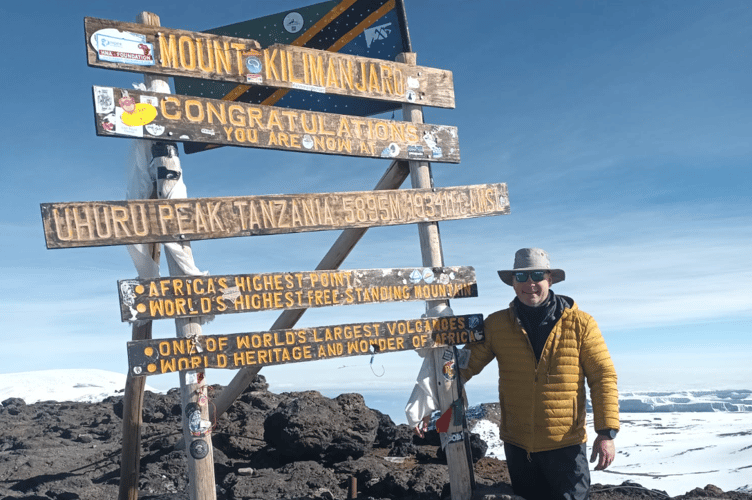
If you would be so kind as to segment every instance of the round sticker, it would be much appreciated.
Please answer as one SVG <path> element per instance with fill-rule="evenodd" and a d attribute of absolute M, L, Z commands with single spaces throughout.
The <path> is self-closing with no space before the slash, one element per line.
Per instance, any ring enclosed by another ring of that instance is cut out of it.
<path fill-rule="evenodd" d="M 259 74 L 262 70 L 262 64 L 260 60 L 254 56 L 250 56 L 245 60 L 246 67 L 250 73 L 255 74 Z"/>
<path fill-rule="evenodd" d="M 209 449 L 208 445 L 205 441 L 201 439 L 197 439 L 191 443 L 189 450 L 191 455 L 194 459 L 199 460 L 205 458 L 208 454 Z"/>
<path fill-rule="evenodd" d="M 297 33 L 303 28 L 304 22 L 302 15 L 296 12 L 290 12 L 284 19 L 283 24 L 286 30 L 290 33 Z"/>

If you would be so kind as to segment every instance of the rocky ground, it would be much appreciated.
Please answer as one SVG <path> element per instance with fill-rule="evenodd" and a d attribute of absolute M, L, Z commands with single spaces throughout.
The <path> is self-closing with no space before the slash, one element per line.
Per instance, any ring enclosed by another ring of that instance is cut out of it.
<path fill-rule="evenodd" d="M 356 483 L 358 499 L 438 500 L 449 497 L 448 471 L 435 432 L 424 439 L 415 438 L 406 425 L 395 426 L 389 417 L 366 407 L 360 394 L 344 394 L 331 400 L 314 391 L 274 394 L 261 376 L 218 421 L 211 434 L 214 448 L 214 466 L 218 500 L 261 499 L 333 500 L 347 498 L 349 485 Z M 123 398 L 111 397 L 98 404 L 45 402 L 29 405 L 13 397 L 0 405 L 0 499 L 53 500 L 97 500 L 117 498 L 120 474 Z M 175 448 L 181 441 L 181 411 L 177 389 L 165 395 L 146 393 L 144 404 L 139 498 L 154 500 L 187 500 L 185 452 Z M 482 457 L 487 446 L 474 435 L 473 448 L 476 499 L 513 498 L 504 461 Z M 593 485 L 593 500 L 666 499 L 665 493 L 626 483 L 618 486 Z M 691 491 L 674 499 L 717 498 L 752 500 L 752 495 L 719 490 L 711 485 Z M 222 390 L 212 387 L 210 393 Z"/>

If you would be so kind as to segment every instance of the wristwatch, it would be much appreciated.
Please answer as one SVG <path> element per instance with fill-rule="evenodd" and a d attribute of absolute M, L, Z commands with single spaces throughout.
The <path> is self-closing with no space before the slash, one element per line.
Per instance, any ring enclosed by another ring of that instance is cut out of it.
<path fill-rule="evenodd" d="M 612 429 L 602 429 L 595 431 L 600 435 L 606 437 L 610 439 L 614 439 L 616 436 L 618 432 L 618 430 Z"/>

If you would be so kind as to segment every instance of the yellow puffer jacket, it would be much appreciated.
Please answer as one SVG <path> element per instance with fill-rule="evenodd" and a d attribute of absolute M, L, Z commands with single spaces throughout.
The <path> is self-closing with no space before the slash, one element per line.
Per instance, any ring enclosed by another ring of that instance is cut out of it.
<path fill-rule="evenodd" d="M 586 442 L 586 396 L 584 384 L 586 378 L 589 385 L 593 407 L 595 429 L 619 429 L 617 378 L 615 370 L 601 333 L 594 319 L 569 299 L 571 307 L 565 310 L 549 335 L 537 366 L 532 346 L 526 333 L 515 316 L 513 302 L 508 309 L 491 314 L 485 321 L 485 340 L 481 343 L 470 344 L 471 355 L 468 367 L 460 372 L 465 380 L 480 372 L 493 358 L 497 359 L 499 371 L 499 393 L 501 414 L 500 435 L 502 440 L 531 452 L 547 451 Z"/>

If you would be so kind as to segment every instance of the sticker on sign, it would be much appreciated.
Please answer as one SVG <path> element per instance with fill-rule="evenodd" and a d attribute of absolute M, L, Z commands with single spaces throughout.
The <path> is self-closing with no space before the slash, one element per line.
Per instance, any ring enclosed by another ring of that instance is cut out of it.
<path fill-rule="evenodd" d="M 113 28 L 107 28 L 96 31 L 91 37 L 90 41 L 98 56 L 103 61 L 151 66 L 155 65 L 153 44 L 147 42 L 145 35 L 125 31 L 121 31 Z"/>

